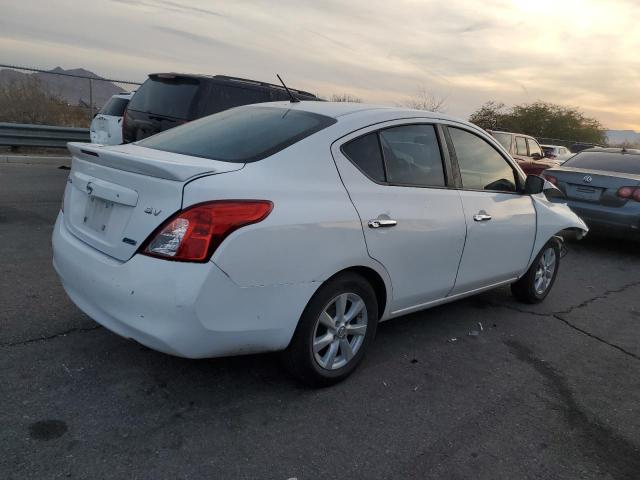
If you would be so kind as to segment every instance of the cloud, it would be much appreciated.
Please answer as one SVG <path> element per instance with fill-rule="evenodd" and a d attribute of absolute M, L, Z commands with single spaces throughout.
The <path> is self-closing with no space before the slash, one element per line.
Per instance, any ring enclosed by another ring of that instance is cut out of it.
<path fill-rule="evenodd" d="M 629 0 L 487 0 L 480 2 L 473 0 L 399 0 L 391 3 L 385 0 L 298 0 L 226 2 L 199 0 L 94 0 L 91 9 L 78 9 L 73 0 L 62 0 L 53 4 L 27 0 L 3 5 L 0 58 L 49 68 L 72 58 L 64 67 L 81 66 L 105 75 L 143 79 L 148 71 L 182 71 L 213 74 L 226 74 L 272 81 L 276 72 L 284 73 L 291 86 L 328 95 L 335 92 L 351 93 L 373 103 L 399 103 L 421 86 L 447 98 L 449 113 L 464 117 L 485 101 L 493 99 L 512 104 L 540 100 L 575 105 L 612 127 L 640 128 L 640 56 L 639 2 Z"/>

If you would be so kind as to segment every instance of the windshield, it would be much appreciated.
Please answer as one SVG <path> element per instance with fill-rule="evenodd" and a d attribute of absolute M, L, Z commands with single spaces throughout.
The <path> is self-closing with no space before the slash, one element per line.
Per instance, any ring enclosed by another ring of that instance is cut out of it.
<path fill-rule="evenodd" d="M 581 152 L 565 162 L 563 166 L 575 168 L 604 171 L 640 175 L 640 155 L 634 154 L 611 153 L 595 152 Z"/>
<path fill-rule="evenodd" d="M 125 110 L 130 100 L 124 98 L 116 97 L 112 97 L 102 108 L 99 113 L 104 115 L 117 116 L 122 117 Z"/>
<path fill-rule="evenodd" d="M 171 78 L 163 78 L 152 76 L 137 90 L 130 102 L 129 109 L 146 113 L 188 120 L 191 106 L 199 86 L 199 81 L 195 79 L 181 77 Z"/>
<path fill-rule="evenodd" d="M 336 122 L 333 118 L 304 111 L 269 107 L 243 106 L 218 113 L 161 133 L 137 143 L 142 146 L 159 150 L 205 158 L 238 163 L 253 162 L 267 157 Z"/>

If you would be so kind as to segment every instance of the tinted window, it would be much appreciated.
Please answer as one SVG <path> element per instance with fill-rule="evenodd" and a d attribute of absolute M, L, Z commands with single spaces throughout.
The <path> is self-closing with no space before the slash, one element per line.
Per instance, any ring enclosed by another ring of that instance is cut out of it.
<path fill-rule="evenodd" d="M 220 112 L 163 132 L 137 143 L 142 146 L 159 150 L 224 161 L 243 163 L 263 159 L 336 122 L 334 118 L 303 111 L 269 107 L 246 106 Z"/>
<path fill-rule="evenodd" d="M 100 111 L 101 114 L 113 116 L 123 116 L 125 110 L 129 102 L 129 100 L 122 98 L 112 97 L 103 107 Z"/>
<path fill-rule="evenodd" d="M 555 148 L 553 147 L 542 147 L 545 153 L 551 154 L 555 154 Z"/>
<path fill-rule="evenodd" d="M 374 132 L 349 142 L 342 147 L 343 153 L 368 176 L 374 180 L 381 182 L 385 181 L 385 177 L 383 165 L 383 161 L 377 134 Z"/>
<path fill-rule="evenodd" d="M 488 143 L 476 135 L 460 129 L 450 127 L 449 129 L 460 171 L 464 188 L 478 190 L 516 191 L 514 171 L 504 158 Z"/>
<path fill-rule="evenodd" d="M 223 85 L 215 83 L 211 83 L 209 87 L 206 102 L 203 102 L 204 106 L 203 111 L 200 116 L 216 113 L 230 108 L 257 103 L 269 102 L 271 99 L 268 90 L 264 89 L 236 87 Z"/>
<path fill-rule="evenodd" d="M 541 157 L 542 155 L 542 150 L 541 150 L 539 145 L 535 140 L 531 139 L 527 139 L 527 140 L 529 147 L 529 155 L 532 156 L 536 153 L 538 153 Z"/>
<path fill-rule="evenodd" d="M 524 137 L 516 137 L 516 152 L 518 155 L 522 155 L 527 156 L 527 149 L 526 142 Z"/>
<path fill-rule="evenodd" d="M 184 119 L 190 119 L 189 114 L 191 106 L 199 86 L 199 81 L 194 79 L 184 78 L 175 78 L 167 79 L 156 77 L 151 77 L 137 90 L 130 102 L 129 109 L 152 114 Z"/>
<path fill-rule="evenodd" d="M 512 135 L 511 135 L 507 133 L 493 132 L 492 134 L 496 139 L 506 150 L 510 152 L 511 143 Z"/>
<path fill-rule="evenodd" d="M 407 125 L 387 129 L 380 131 L 380 139 L 383 149 L 388 182 L 396 184 L 402 184 L 426 186 L 445 186 L 445 180 L 441 155 L 435 129 L 432 125 Z"/>
<path fill-rule="evenodd" d="M 597 170 L 640 175 L 640 155 L 632 154 L 592 152 L 582 152 L 577 154 L 565 162 L 563 166 L 582 169 Z"/>

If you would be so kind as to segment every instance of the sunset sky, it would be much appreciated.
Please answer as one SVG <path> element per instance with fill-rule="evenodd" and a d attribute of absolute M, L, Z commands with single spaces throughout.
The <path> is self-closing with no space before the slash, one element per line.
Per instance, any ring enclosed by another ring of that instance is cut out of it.
<path fill-rule="evenodd" d="M 148 72 L 161 71 L 235 75 L 273 82 L 277 71 L 290 85 L 324 95 L 350 93 L 372 103 L 399 104 L 422 87 L 445 99 L 447 113 L 465 117 L 488 99 L 511 104 L 541 100 L 579 107 L 611 129 L 640 129 L 640 0 L 447 0 L 380 1 L 374 0 L 241 1 L 227 2 L 188 0 L 95 0 L 73 1 L 0 0 L 0 63 L 42 67 L 86 68 L 100 75 L 142 81 Z"/>

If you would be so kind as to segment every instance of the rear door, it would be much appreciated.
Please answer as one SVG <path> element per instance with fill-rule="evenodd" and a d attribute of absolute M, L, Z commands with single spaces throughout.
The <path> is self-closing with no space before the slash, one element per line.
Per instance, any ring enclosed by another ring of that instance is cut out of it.
<path fill-rule="evenodd" d="M 452 147 L 452 158 L 460 173 L 461 187 L 460 193 L 467 225 L 467 236 L 456 282 L 452 294 L 463 293 L 516 278 L 525 270 L 532 252 L 536 231 L 536 213 L 530 196 L 516 192 L 521 180 L 520 175 L 494 145 L 477 132 L 461 127 L 448 126 L 448 132 Z"/>
<path fill-rule="evenodd" d="M 390 122 L 383 127 L 371 127 L 348 136 L 332 145 L 332 153 L 344 184 L 360 217 L 369 255 L 380 262 L 388 271 L 393 285 L 392 312 L 397 313 L 445 297 L 453 287 L 465 237 L 465 223 L 459 193 L 451 185 L 451 171 L 443 161 L 442 144 L 436 126 L 429 124 L 407 124 L 403 122 Z"/>

